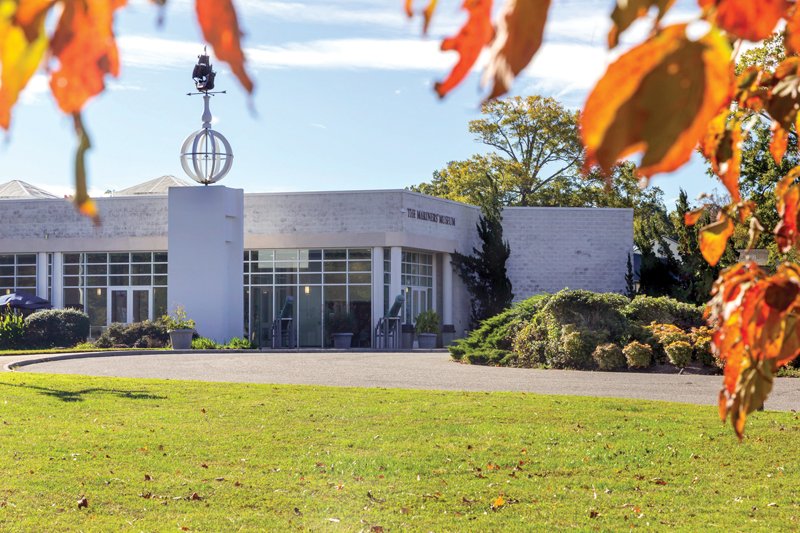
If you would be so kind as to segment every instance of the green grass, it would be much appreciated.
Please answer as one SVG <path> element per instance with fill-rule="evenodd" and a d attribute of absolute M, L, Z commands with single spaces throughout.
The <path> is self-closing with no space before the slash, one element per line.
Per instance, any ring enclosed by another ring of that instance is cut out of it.
<path fill-rule="evenodd" d="M 473 393 L 233 384 L 5 373 L 0 380 L 0 531 L 293 531 L 497 532 L 566 529 L 617 531 L 640 529 L 697 531 L 718 527 L 739 531 L 788 529 L 799 524 L 798 419 L 794 413 L 757 412 L 748 419 L 747 438 L 739 445 L 729 427 L 720 425 L 716 408 L 655 402 L 506 393 Z M 77 509 L 77 501 L 85 495 L 89 508 Z"/>

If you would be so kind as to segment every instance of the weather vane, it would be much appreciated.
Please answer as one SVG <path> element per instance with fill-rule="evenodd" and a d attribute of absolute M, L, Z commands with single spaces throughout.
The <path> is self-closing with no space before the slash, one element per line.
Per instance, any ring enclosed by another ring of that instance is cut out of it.
<path fill-rule="evenodd" d="M 229 172 L 232 165 L 233 155 L 230 145 L 223 135 L 211 129 L 212 117 L 209 106 L 211 96 L 215 94 L 226 94 L 226 91 L 211 92 L 215 86 L 215 74 L 204 46 L 204 53 L 198 57 L 198 62 L 194 67 L 192 77 L 199 92 L 186 94 L 188 95 L 203 95 L 204 105 L 204 111 L 201 117 L 202 123 L 202 129 L 193 133 L 186 138 L 181 148 L 180 158 L 183 169 L 189 177 L 201 184 L 207 185 L 219 181 Z"/>

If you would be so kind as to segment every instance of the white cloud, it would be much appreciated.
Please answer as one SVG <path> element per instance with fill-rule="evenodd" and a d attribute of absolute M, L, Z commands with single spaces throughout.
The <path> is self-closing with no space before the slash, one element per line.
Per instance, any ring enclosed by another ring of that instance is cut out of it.
<path fill-rule="evenodd" d="M 327 129 L 325 125 L 315 123 L 311 123 L 311 126 L 322 129 Z"/>

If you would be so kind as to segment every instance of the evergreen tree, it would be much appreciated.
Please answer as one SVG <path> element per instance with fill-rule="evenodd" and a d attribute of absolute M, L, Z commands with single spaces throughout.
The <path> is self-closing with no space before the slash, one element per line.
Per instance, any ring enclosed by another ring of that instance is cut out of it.
<path fill-rule="evenodd" d="M 633 299 L 636 294 L 636 290 L 634 284 L 634 275 L 631 257 L 631 253 L 628 253 L 627 262 L 627 269 L 625 277 L 626 285 L 625 295 L 629 298 Z"/>
<path fill-rule="evenodd" d="M 468 256 L 454 251 L 453 261 L 471 296 L 471 319 L 473 327 L 482 321 L 497 315 L 511 305 L 513 298 L 512 285 L 507 275 L 506 263 L 510 253 L 509 243 L 503 239 L 500 193 L 496 183 L 487 172 L 486 177 L 488 184 L 488 194 L 482 195 L 481 215 L 476 226 L 482 249 L 473 248 L 473 255 Z"/>

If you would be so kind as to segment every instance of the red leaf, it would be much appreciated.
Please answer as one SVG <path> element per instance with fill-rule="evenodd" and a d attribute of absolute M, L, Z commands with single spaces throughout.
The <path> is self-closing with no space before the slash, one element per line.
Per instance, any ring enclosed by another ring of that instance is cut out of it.
<path fill-rule="evenodd" d="M 491 46 L 489 60 L 482 79 L 482 84 L 492 82 L 493 86 L 488 98 L 495 98 L 507 92 L 515 78 L 530 61 L 541 45 L 544 27 L 546 22 L 550 0 L 507 0 L 498 16 L 497 32 Z"/>
<path fill-rule="evenodd" d="M 51 90 L 63 112 L 69 114 L 79 112 L 87 100 L 104 90 L 104 78 L 107 73 L 116 77 L 119 73 L 119 60 L 112 27 L 114 11 L 125 4 L 127 0 L 85 0 L 65 2 L 64 9 L 54 32 L 51 44 L 51 52 L 59 61 L 60 68 L 52 73 L 50 83 Z"/>
<path fill-rule="evenodd" d="M 645 178 L 657 173 L 675 170 L 688 161 L 696 146 L 706 132 L 709 123 L 730 100 L 729 87 L 731 79 L 730 48 L 725 38 L 713 30 L 697 41 L 690 41 L 685 34 L 685 24 L 668 27 L 622 56 L 609 67 L 588 98 L 581 120 L 581 133 L 587 152 L 585 170 L 598 164 L 606 175 L 610 175 L 617 161 L 633 153 L 644 151 L 639 171 Z"/>
<path fill-rule="evenodd" d="M 494 31 L 490 20 L 492 0 L 465 0 L 462 8 L 469 12 L 469 18 L 467 22 L 461 29 L 458 35 L 445 39 L 441 46 L 442 51 L 454 50 L 459 53 L 459 60 L 446 80 L 435 84 L 435 89 L 441 99 L 465 78 L 477 59 L 483 47 L 490 42 L 494 35 Z"/>
<path fill-rule="evenodd" d="M 198 21 L 202 29 L 205 40 L 213 47 L 215 56 L 220 60 L 228 63 L 242 85 L 248 93 L 252 93 L 254 86 L 244 67 L 245 58 L 241 48 L 240 40 L 241 34 L 235 9 L 231 0 L 196 0 L 196 10 L 198 17 Z"/>
<path fill-rule="evenodd" d="M 711 9 L 709 18 L 716 23 L 718 27 L 738 37 L 755 42 L 765 39 L 771 35 L 779 21 L 786 13 L 790 5 L 786 0 L 699 0 L 699 5 L 705 9 Z M 716 4 L 716 11 L 711 8 Z"/>

